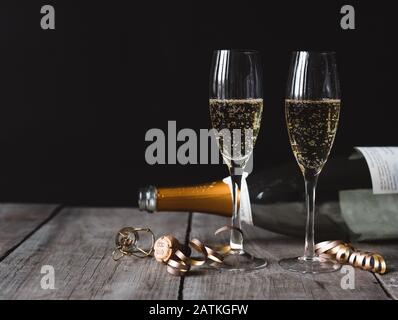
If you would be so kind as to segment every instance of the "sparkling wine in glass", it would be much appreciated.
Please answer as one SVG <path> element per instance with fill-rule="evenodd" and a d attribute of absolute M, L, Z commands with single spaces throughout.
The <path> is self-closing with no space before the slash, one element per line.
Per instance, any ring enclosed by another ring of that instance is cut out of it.
<path fill-rule="evenodd" d="M 218 50 L 214 52 L 210 76 L 210 94 L 209 105 L 211 121 L 219 148 L 223 158 L 228 167 L 232 183 L 232 197 L 233 201 L 232 226 L 241 230 L 241 223 L 239 213 L 239 197 L 243 171 L 252 153 L 259 132 L 263 107 L 262 86 L 262 73 L 259 52 L 250 50 Z M 251 270 L 265 267 L 267 263 L 266 259 L 254 257 L 243 249 L 243 236 L 239 231 L 232 229 L 230 241 L 231 250 L 224 259 L 221 269 L 230 270 Z"/>
<path fill-rule="evenodd" d="M 307 217 L 304 254 L 300 257 L 290 258 L 281 260 L 279 264 L 287 270 L 304 273 L 323 273 L 338 270 L 340 266 L 336 262 L 319 257 L 315 254 L 314 239 L 315 193 L 318 177 L 327 160 L 333 144 L 338 124 L 340 111 L 340 87 L 336 67 L 335 54 L 331 52 L 315 52 L 299 51 L 293 53 L 290 67 L 285 105 L 285 113 L 288 133 L 292 150 L 303 175 L 305 184 Z"/>

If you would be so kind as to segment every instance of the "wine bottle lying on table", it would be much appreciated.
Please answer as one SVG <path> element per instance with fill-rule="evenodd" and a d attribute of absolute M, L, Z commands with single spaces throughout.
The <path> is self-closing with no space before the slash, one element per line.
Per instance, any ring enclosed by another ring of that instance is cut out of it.
<path fill-rule="evenodd" d="M 316 231 L 317 241 L 337 239 L 350 240 L 373 240 L 398 238 L 398 194 L 388 194 L 374 195 L 372 191 L 372 182 L 367 164 L 364 158 L 351 159 L 343 158 L 329 159 L 321 175 L 317 195 Z M 271 231 L 287 235 L 303 237 L 305 228 L 306 214 L 304 200 L 304 190 L 302 186 L 302 177 L 295 162 L 292 162 L 255 172 L 247 178 L 247 188 L 242 188 L 240 199 L 242 220 L 255 225 Z M 148 187 L 139 190 L 139 209 L 151 212 L 173 211 L 192 212 L 200 212 L 225 216 L 230 216 L 232 211 L 232 202 L 228 179 L 198 185 L 179 187 Z"/>

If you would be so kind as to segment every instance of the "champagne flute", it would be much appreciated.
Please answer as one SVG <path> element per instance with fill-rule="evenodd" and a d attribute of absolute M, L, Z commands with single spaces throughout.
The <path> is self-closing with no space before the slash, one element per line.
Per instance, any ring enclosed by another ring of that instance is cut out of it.
<path fill-rule="evenodd" d="M 300 51 L 292 53 L 285 104 L 285 114 L 289 137 L 292 150 L 303 175 L 305 183 L 307 219 L 304 253 L 303 257 L 283 259 L 279 263 L 283 268 L 292 271 L 310 274 L 331 272 L 339 269 L 340 265 L 333 261 L 319 257 L 315 254 L 314 235 L 315 193 L 318 177 L 328 157 L 333 144 L 338 124 L 340 109 L 340 87 L 336 67 L 335 54 L 331 52 L 317 52 Z"/>
<path fill-rule="evenodd" d="M 243 236 L 237 229 L 241 229 L 239 195 L 244 169 L 252 153 L 260 127 L 263 106 L 262 87 L 262 73 L 259 52 L 250 50 L 214 50 L 210 78 L 210 96 L 209 102 L 211 121 L 218 145 L 224 161 L 228 167 L 232 183 L 232 197 L 233 203 L 232 226 L 236 228 L 231 230 L 230 243 L 231 250 L 225 258 L 220 268 L 230 270 L 251 270 L 265 267 L 268 262 L 264 259 L 255 257 L 243 250 Z"/>

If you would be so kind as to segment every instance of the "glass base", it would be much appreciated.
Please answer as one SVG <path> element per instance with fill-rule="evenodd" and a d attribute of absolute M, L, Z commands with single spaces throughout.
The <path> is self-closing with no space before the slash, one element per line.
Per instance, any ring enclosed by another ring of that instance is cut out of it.
<path fill-rule="evenodd" d="M 248 271 L 261 269 L 266 267 L 268 263 L 266 259 L 256 257 L 242 250 L 231 250 L 224 258 L 222 263 L 217 265 L 217 268 L 223 271 Z"/>
<path fill-rule="evenodd" d="M 339 263 L 317 257 L 310 259 L 302 257 L 298 257 L 294 258 L 289 258 L 279 261 L 279 265 L 283 268 L 289 271 L 302 273 L 305 274 L 315 274 L 333 272 L 339 270 L 341 266 Z"/>

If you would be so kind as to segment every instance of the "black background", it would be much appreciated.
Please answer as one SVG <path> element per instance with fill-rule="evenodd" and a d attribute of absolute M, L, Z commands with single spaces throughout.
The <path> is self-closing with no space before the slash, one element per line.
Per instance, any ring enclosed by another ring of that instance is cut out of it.
<path fill-rule="evenodd" d="M 355 145 L 397 145 L 396 122 L 396 77 L 397 57 L 392 45 L 396 42 L 396 26 L 392 1 L 216 1 L 75 1 L 1 0 L 0 7 L 0 201 L 45 202 L 109 205 L 136 205 L 136 192 L 138 187 L 150 184 L 160 185 L 193 183 L 216 179 L 227 174 L 225 166 L 187 165 L 146 165 L 144 154 L 149 143 L 143 139 L 149 128 L 167 129 L 167 120 L 177 120 L 177 128 L 209 128 L 208 99 L 208 77 L 212 50 L 219 48 L 248 48 L 261 50 L 264 70 L 265 106 L 261 130 L 255 151 L 255 171 L 279 162 L 294 161 L 288 141 L 284 120 L 283 103 L 290 52 L 297 49 L 334 50 L 337 54 L 343 97 L 341 120 L 332 155 L 348 155 Z M 340 29 L 340 9 L 343 4 L 352 4 L 356 10 L 356 30 Z M 56 30 L 42 30 L 40 26 L 40 7 L 46 4 L 55 5 Z"/>

